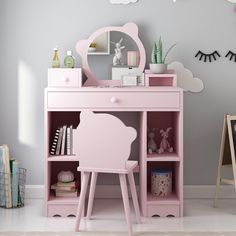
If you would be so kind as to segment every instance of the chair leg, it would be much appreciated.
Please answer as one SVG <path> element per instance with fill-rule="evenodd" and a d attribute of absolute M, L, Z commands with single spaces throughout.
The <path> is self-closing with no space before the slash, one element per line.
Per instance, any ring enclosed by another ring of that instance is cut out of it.
<path fill-rule="evenodd" d="M 82 182 L 81 191 L 79 199 L 79 202 L 77 210 L 76 219 L 75 231 L 79 231 L 79 229 L 82 213 L 83 212 L 86 194 L 88 183 L 90 173 L 88 172 L 83 172 L 82 174 L 81 172 L 82 178 Z"/>
<path fill-rule="evenodd" d="M 123 201 L 125 212 L 126 219 L 128 227 L 128 232 L 129 236 L 132 236 L 133 235 L 131 222 L 130 211 L 129 201 L 127 188 L 126 179 L 126 178 L 125 174 L 119 174 L 119 176 L 121 188 L 122 195 Z"/>
<path fill-rule="evenodd" d="M 137 222 L 137 223 L 141 223 L 141 218 L 139 205 L 137 195 L 135 184 L 133 172 L 131 171 L 128 175 L 129 182 L 132 198 L 135 211 Z"/>
<path fill-rule="evenodd" d="M 89 199 L 88 204 L 87 215 L 87 219 L 90 219 L 92 211 L 94 199 L 96 185 L 97 177 L 98 173 L 97 172 L 93 172 L 92 175 L 90 186 Z"/>

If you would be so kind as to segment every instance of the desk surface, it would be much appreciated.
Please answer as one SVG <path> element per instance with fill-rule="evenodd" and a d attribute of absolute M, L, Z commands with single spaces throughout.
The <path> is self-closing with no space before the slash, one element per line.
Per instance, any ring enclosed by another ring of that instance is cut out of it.
<path fill-rule="evenodd" d="M 143 86 L 137 87 L 139 86 L 131 87 L 99 87 L 89 86 L 87 87 L 69 88 L 46 88 L 45 90 L 46 92 L 55 91 L 68 91 L 77 92 L 75 91 L 82 92 L 93 92 L 91 91 L 98 92 L 145 92 L 143 91 L 150 92 L 157 92 L 176 91 L 183 91 L 183 89 L 178 87 L 165 86 L 155 87 L 147 87 Z"/>

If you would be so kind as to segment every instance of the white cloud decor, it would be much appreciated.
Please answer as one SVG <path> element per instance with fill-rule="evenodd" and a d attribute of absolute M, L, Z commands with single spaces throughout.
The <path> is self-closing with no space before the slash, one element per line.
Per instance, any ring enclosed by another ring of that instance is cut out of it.
<path fill-rule="evenodd" d="M 185 68 L 183 64 L 181 62 L 175 61 L 168 65 L 168 69 L 175 70 L 175 71 L 177 75 L 177 82 L 178 86 L 184 89 L 184 91 L 189 92 L 187 91 L 195 93 L 200 92 L 204 89 L 204 85 L 202 80 L 198 78 L 194 78 L 193 75 L 193 74 L 189 69 Z"/>
<path fill-rule="evenodd" d="M 110 3 L 115 4 L 124 4 L 135 3 L 139 0 L 110 0 Z"/>

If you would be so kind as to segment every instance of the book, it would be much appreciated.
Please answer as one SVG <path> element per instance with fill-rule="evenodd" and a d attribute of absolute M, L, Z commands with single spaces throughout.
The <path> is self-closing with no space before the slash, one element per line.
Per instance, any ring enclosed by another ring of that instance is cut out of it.
<path fill-rule="evenodd" d="M 71 124 L 70 129 L 70 155 L 73 155 L 73 127 Z"/>
<path fill-rule="evenodd" d="M 13 207 L 17 207 L 18 205 L 18 193 L 19 177 L 19 162 L 15 160 L 13 160 L 12 165 L 12 205 Z"/>
<path fill-rule="evenodd" d="M 76 186 L 76 182 L 75 181 L 69 182 L 62 182 L 58 181 L 57 184 L 57 186 L 62 187 L 75 187 Z"/>
<path fill-rule="evenodd" d="M 55 155 L 56 153 L 57 144 L 59 137 L 60 132 L 60 128 L 57 128 L 55 134 L 52 144 L 50 152 L 51 155 Z"/>
<path fill-rule="evenodd" d="M 3 146 L 0 146 L 0 206 L 5 206 L 5 177 L 4 173 L 5 171 L 3 159 L 4 149 L 3 151 Z"/>
<path fill-rule="evenodd" d="M 55 193 L 56 197 L 77 197 L 78 195 L 77 191 L 69 192 L 71 191 L 65 191 L 55 190 Z"/>
<path fill-rule="evenodd" d="M 76 145 L 75 147 L 76 143 L 75 142 L 75 138 L 74 138 L 76 134 L 77 130 L 78 129 L 72 129 L 72 154 L 76 154 Z"/>
<path fill-rule="evenodd" d="M 56 155 L 59 155 L 60 153 L 61 142 L 62 140 L 63 129 L 64 128 L 60 127 L 59 135 L 56 149 Z"/>
<path fill-rule="evenodd" d="M 66 143 L 66 153 L 67 155 L 71 155 L 71 127 L 67 127 L 67 129 L 66 136 L 67 134 Z"/>
<path fill-rule="evenodd" d="M 73 186 L 58 186 L 57 183 L 52 185 L 51 184 L 51 189 L 54 190 L 69 191 L 70 192 L 71 191 L 75 191 L 76 189 L 75 185 Z"/>
<path fill-rule="evenodd" d="M 65 144 L 66 138 L 66 128 L 67 128 L 65 124 L 63 127 L 62 141 L 61 144 L 61 155 L 64 155 L 65 153 L 65 146 L 66 142 Z"/>
<path fill-rule="evenodd" d="M 6 205 L 5 203 L 6 208 L 12 208 L 12 202 L 11 185 L 11 175 L 10 166 L 9 149 L 8 147 L 5 143 L 3 146 L 3 156 L 4 174 L 5 178 L 4 179 L 5 199 Z"/>

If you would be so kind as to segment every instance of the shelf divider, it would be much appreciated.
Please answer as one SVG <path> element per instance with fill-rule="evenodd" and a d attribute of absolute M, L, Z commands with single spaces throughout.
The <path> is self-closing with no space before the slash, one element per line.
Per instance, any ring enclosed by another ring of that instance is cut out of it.
<path fill-rule="evenodd" d="M 180 204 L 180 201 L 176 193 L 172 192 L 169 196 L 163 197 L 158 197 L 151 194 L 153 193 L 149 192 L 147 194 L 147 204 L 153 204 L 162 205 L 171 204 L 176 205 Z"/>
<path fill-rule="evenodd" d="M 49 156 L 47 159 L 47 161 L 51 162 L 56 161 L 79 161 L 78 157 L 75 155 L 64 155 L 62 156 Z"/>

